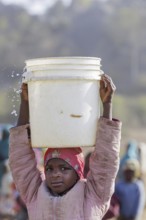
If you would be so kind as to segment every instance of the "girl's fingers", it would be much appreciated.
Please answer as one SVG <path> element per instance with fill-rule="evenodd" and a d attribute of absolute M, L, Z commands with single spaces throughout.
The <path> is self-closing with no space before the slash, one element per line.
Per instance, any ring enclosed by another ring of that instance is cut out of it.
<path fill-rule="evenodd" d="M 22 82 L 21 88 L 25 90 L 27 90 L 27 84 L 23 83 Z"/>
<path fill-rule="evenodd" d="M 28 88 L 27 84 L 23 83 L 22 82 L 21 89 L 21 99 L 26 100 L 24 101 L 28 101 Z"/>
<path fill-rule="evenodd" d="M 101 78 L 102 82 L 103 80 L 105 84 L 105 87 L 108 87 L 109 90 L 111 88 L 114 92 L 116 89 L 116 87 L 113 82 L 111 78 L 111 77 L 106 74 L 103 74 Z M 103 84 L 102 83 L 102 85 L 103 85 Z"/>
<path fill-rule="evenodd" d="M 100 80 L 100 88 L 103 89 L 105 88 L 105 82 L 102 80 Z"/>

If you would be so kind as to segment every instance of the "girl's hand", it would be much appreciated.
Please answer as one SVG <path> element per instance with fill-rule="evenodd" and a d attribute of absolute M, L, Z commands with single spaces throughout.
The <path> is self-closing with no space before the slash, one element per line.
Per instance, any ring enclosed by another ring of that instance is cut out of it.
<path fill-rule="evenodd" d="M 100 97 L 103 104 L 107 103 L 111 103 L 112 101 L 112 97 L 116 89 L 116 87 L 113 82 L 111 78 L 112 77 L 107 76 L 109 75 L 104 74 L 101 76 L 100 85 Z"/>
<path fill-rule="evenodd" d="M 22 83 L 24 84 L 21 85 L 21 89 L 22 91 L 20 95 L 21 97 L 21 101 L 20 106 L 19 115 L 17 123 L 17 127 L 18 126 L 24 125 L 29 123 L 29 109 L 28 94 L 28 88 L 27 84 Z"/>
<path fill-rule="evenodd" d="M 28 85 L 24 83 L 22 83 L 21 88 L 22 92 L 21 93 L 21 100 L 24 101 L 28 101 Z"/>

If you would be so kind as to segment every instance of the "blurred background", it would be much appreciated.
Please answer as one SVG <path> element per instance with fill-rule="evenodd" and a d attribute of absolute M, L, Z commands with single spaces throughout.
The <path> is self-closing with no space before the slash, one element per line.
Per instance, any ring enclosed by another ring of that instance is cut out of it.
<path fill-rule="evenodd" d="M 114 117 L 119 118 L 123 124 L 121 150 L 122 152 L 124 147 L 129 140 L 133 139 L 139 142 L 146 142 L 146 54 L 146 1 L 142 0 L 0 0 L 0 138 L 2 139 L 3 131 L 16 124 L 18 113 L 19 104 L 20 104 L 19 94 L 21 82 L 21 77 L 25 67 L 25 60 L 42 57 L 61 56 L 86 56 L 101 57 L 102 70 L 106 73 L 111 76 L 117 88 L 116 94 L 114 100 L 113 111 Z"/>
<path fill-rule="evenodd" d="M 146 37 L 146 1 L 140 0 L 71 0 L 26 0 L 1 0 L 0 3 L 0 107 L 0 123 L 6 123 L 15 124 L 17 119 L 19 100 L 19 91 L 23 70 L 25 66 L 25 60 L 33 58 L 56 56 L 93 56 L 102 58 L 102 69 L 114 79 L 117 89 L 114 106 L 114 116 L 120 118 L 123 123 L 123 141 L 129 139 L 129 137 L 137 139 L 141 141 L 146 141 L 145 128 L 146 130 L 146 107 L 145 103 L 146 99 L 145 93 L 146 93 Z"/>

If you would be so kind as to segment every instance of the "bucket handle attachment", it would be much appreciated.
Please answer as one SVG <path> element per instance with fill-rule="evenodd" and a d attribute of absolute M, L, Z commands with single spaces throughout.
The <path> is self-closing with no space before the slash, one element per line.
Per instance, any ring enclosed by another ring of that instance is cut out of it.
<path fill-rule="evenodd" d="M 22 83 L 27 83 L 28 81 L 32 81 L 33 76 L 32 72 L 25 71 L 24 73 L 23 71 L 22 78 Z"/>

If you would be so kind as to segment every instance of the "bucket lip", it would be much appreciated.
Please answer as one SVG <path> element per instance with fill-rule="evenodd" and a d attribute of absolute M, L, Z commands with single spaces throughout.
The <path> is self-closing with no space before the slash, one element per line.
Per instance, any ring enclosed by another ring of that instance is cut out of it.
<path fill-rule="evenodd" d="M 38 61 L 47 60 L 69 60 L 73 59 L 80 60 L 86 59 L 91 60 L 96 60 L 101 61 L 101 58 L 97 57 L 92 57 L 88 56 L 90 57 L 86 56 L 60 56 L 56 57 L 44 57 L 31 59 L 25 60 L 26 65 L 28 62 Z"/>
<path fill-rule="evenodd" d="M 37 75 L 30 71 L 28 72 L 24 72 L 22 76 L 22 81 L 26 83 L 31 81 L 40 81 L 57 80 L 85 80 L 92 81 L 96 80 L 96 81 L 101 79 L 101 74 L 102 76 L 103 72 L 102 70 L 96 70 L 98 71 L 93 70 L 91 71 L 85 70 L 84 73 L 86 72 L 86 74 L 81 74 L 80 73 L 79 69 L 76 74 L 72 74 L 70 75 L 66 74 L 63 70 L 63 74 L 60 74 L 60 70 L 58 75 L 58 70 L 54 75 L 54 71 L 50 75 L 50 73 L 46 75 L 46 74 Z M 37 72 L 36 70 L 35 72 Z M 68 74 L 68 71 L 67 72 Z"/>

